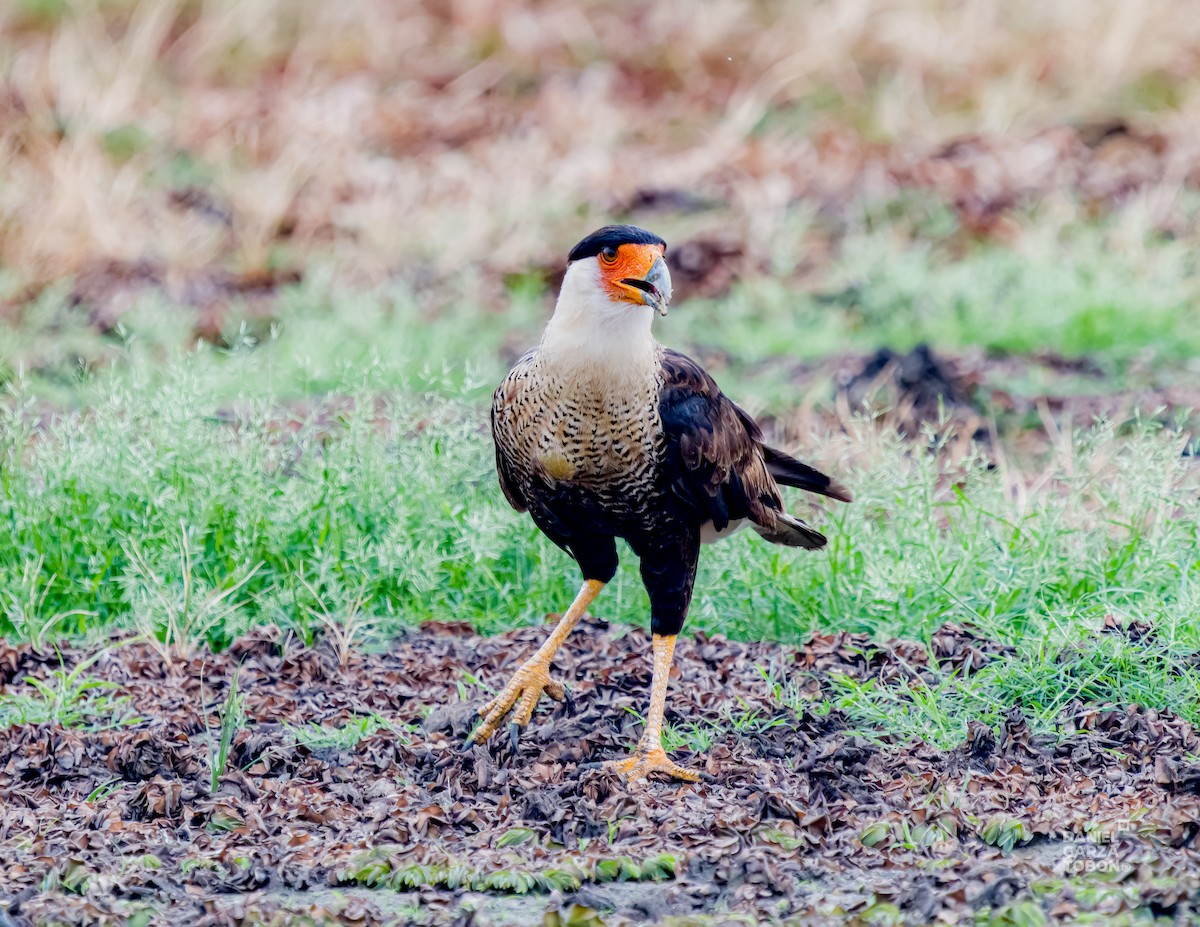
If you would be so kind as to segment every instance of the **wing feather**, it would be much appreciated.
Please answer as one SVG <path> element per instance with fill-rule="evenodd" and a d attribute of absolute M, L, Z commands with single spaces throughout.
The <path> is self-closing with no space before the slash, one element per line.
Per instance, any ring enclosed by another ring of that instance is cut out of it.
<path fill-rule="evenodd" d="M 823 546 L 826 538 L 786 512 L 776 480 L 768 466 L 766 454 L 777 460 L 783 455 L 764 449 L 762 431 L 752 417 L 722 393 L 713 379 L 693 359 L 665 348 L 662 355 L 663 384 L 660 399 L 660 412 L 666 439 L 665 465 L 672 492 L 699 516 L 702 522 L 711 521 L 715 531 L 723 531 L 731 521 L 749 518 L 761 535 L 776 543 L 813 548 Z"/>

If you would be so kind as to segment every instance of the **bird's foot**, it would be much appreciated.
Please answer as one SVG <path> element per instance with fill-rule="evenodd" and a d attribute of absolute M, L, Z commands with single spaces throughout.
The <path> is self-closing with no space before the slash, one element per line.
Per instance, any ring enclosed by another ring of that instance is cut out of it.
<path fill-rule="evenodd" d="M 484 741 L 494 733 L 508 714 L 513 711 L 512 730 L 514 745 L 518 729 L 528 724 L 534 709 L 543 691 L 556 701 L 564 701 L 567 692 L 561 682 L 551 679 L 549 672 L 550 660 L 535 656 L 521 666 L 502 691 L 478 710 L 483 720 L 471 736 L 471 741 L 478 744 Z"/>
<path fill-rule="evenodd" d="M 640 744 L 636 753 L 627 759 L 607 761 L 605 767 L 619 773 L 631 782 L 646 780 L 651 773 L 659 773 L 688 782 L 698 782 L 701 777 L 699 773 L 681 767 L 670 759 L 661 745 L 654 745 L 644 749 Z"/>

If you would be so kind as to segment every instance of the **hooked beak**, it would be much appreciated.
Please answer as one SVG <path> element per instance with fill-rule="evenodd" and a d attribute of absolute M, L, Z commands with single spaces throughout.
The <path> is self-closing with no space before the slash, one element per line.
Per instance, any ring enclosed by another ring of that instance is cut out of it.
<path fill-rule="evenodd" d="M 660 256 L 654 262 L 650 270 L 644 278 L 624 278 L 620 282 L 641 292 L 642 302 L 663 316 L 667 315 L 672 289 L 670 274 L 664 258 Z"/>

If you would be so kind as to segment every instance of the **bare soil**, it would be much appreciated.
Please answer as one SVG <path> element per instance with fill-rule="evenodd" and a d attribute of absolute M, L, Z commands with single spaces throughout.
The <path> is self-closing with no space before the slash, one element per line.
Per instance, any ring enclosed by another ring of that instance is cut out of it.
<path fill-rule="evenodd" d="M 1017 708 L 997 731 L 975 723 L 952 752 L 861 736 L 837 710 L 822 712 L 820 696 L 835 672 L 861 679 L 929 681 L 938 673 L 971 673 L 1006 650 L 950 624 L 926 645 L 900 641 L 878 646 L 857 635 L 820 635 L 798 648 L 698 636 L 680 641 L 667 718 L 679 730 L 713 730 L 715 738 L 704 756 L 679 749 L 675 757 L 708 775 L 699 785 L 661 781 L 633 787 L 592 763 L 621 756 L 636 739 L 649 683 L 648 633 L 588 619 L 555 661 L 574 694 L 567 704 L 543 702 L 513 755 L 506 736 L 470 749 L 463 746 L 485 687 L 497 689 L 546 633 L 536 626 L 485 639 L 456 623 L 425 626 L 376 652 L 355 651 L 343 666 L 327 646 L 307 648 L 262 631 L 220 654 L 198 653 L 169 663 L 142 642 L 112 645 L 85 672 L 129 699 L 127 724 L 98 730 L 19 724 L 0 733 L 0 924 L 249 923 L 642 923 L 712 914 L 705 923 L 794 919 L 799 923 L 972 923 L 981 910 L 1037 911 L 1052 924 L 1095 910 L 1106 920 L 1134 910 L 1185 920 L 1199 905 L 1200 739 L 1186 723 L 1141 708 L 1065 708 L 1057 737 L 1035 737 Z M 70 646 L 56 654 L 0 644 L 0 693 L 28 692 L 28 682 L 91 655 Z M 235 671 L 247 712 L 217 792 L 209 790 L 209 754 Z M 393 725 L 343 749 L 306 747 L 288 725 L 340 726 L 373 712 Z M 780 705 L 767 679 L 783 683 L 796 710 Z"/>

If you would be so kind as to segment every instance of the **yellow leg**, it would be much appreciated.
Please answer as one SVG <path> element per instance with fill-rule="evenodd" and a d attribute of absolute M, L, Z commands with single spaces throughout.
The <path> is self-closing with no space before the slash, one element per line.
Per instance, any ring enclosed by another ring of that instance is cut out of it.
<path fill-rule="evenodd" d="M 650 704 L 646 725 L 633 757 L 625 760 L 611 762 L 610 766 L 631 780 L 645 779 L 651 772 L 659 772 L 683 780 L 693 782 L 699 781 L 699 775 L 677 765 L 668 758 L 661 742 L 661 738 L 669 674 L 676 642 L 676 636 L 657 635 L 653 636 L 654 660 Z"/>
<path fill-rule="evenodd" d="M 532 657 L 519 668 L 501 693 L 480 708 L 479 713 L 484 719 L 471 736 L 472 742 L 481 743 L 493 734 L 505 717 L 516 706 L 513 721 L 515 735 L 516 728 L 527 724 L 543 691 L 560 702 L 566 696 L 562 684 L 550 678 L 549 669 L 554 655 L 605 584 L 595 580 L 586 580 L 575 599 L 550 636 Z"/>

